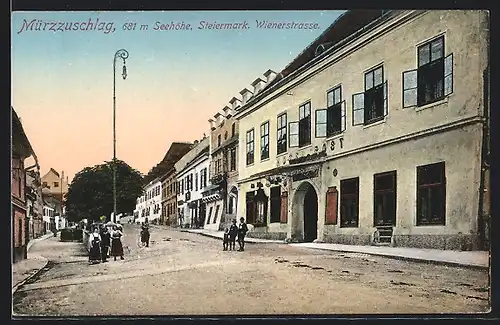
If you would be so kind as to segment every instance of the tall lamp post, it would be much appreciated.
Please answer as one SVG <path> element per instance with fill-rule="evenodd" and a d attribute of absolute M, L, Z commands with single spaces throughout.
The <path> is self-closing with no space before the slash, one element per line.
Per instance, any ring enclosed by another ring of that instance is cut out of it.
<path fill-rule="evenodd" d="M 126 60 L 129 56 L 128 51 L 124 49 L 120 49 L 115 53 L 113 61 L 113 217 L 116 221 L 117 205 L 116 180 L 116 172 L 117 168 L 116 159 L 116 62 L 119 57 L 123 60 L 123 67 L 122 76 L 125 81 L 127 76 L 126 65 Z"/>

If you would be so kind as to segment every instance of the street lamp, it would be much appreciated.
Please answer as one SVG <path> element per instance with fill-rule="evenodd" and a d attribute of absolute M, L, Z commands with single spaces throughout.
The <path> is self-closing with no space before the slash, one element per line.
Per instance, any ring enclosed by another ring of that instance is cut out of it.
<path fill-rule="evenodd" d="M 117 206 L 116 185 L 116 123 L 116 62 L 119 57 L 123 60 L 123 65 L 122 76 L 125 81 L 127 76 L 126 65 L 125 67 L 126 60 L 129 56 L 128 51 L 124 49 L 120 49 L 115 53 L 113 61 L 113 217 L 116 221 Z"/>

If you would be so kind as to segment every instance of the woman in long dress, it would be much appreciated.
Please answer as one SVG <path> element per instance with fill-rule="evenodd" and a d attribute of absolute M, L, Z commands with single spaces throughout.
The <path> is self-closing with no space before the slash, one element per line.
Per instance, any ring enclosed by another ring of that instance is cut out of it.
<path fill-rule="evenodd" d="M 99 233 L 99 229 L 96 227 L 93 232 L 89 237 L 89 248 L 90 246 L 89 255 L 89 262 L 93 264 L 94 263 L 99 262 L 101 259 L 101 252 L 100 248 L 101 238 Z"/>
<path fill-rule="evenodd" d="M 116 261 L 117 257 L 119 257 L 123 260 L 124 259 L 123 254 L 124 256 L 123 250 L 123 246 L 121 241 L 121 237 L 123 236 L 122 232 L 119 230 L 117 226 L 114 226 L 113 229 L 111 236 L 112 241 L 111 242 L 111 253 L 110 255 L 114 257 L 114 261 Z"/>

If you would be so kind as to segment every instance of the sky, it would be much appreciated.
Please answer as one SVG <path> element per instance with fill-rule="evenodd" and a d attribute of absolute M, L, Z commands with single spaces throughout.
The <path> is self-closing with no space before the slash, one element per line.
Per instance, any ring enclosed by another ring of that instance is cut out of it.
<path fill-rule="evenodd" d="M 42 175 L 52 168 L 72 178 L 81 169 L 113 159 L 112 122 L 113 59 L 116 51 L 123 48 L 130 53 L 126 61 L 127 80 L 121 79 L 123 61 L 118 60 L 116 70 L 116 117 L 117 157 L 144 174 L 161 160 L 173 141 L 193 141 L 210 132 L 208 120 L 244 88 L 252 89 L 250 84 L 269 69 L 279 72 L 341 15 L 343 11 L 220 11 L 148 12 L 12 12 L 11 49 L 12 105 L 21 119 L 25 131 L 39 160 Z M 318 24 L 311 29 L 266 29 L 257 27 L 257 21 Z M 214 22 L 225 23 L 240 23 L 239 28 L 229 29 L 198 28 Z M 186 28 L 178 30 L 159 30 L 159 24 L 172 24 Z M 65 25 L 73 22 L 74 30 L 63 30 Z M 89 21 L 98 28 L 86 30 Z"/>

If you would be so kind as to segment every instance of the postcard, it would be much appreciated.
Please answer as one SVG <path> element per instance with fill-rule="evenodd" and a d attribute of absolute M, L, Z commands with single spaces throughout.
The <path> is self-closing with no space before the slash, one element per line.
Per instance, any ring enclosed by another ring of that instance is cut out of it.
<path fill-rule="evenodd" d="M 180 317 L 320 315 L 486 314 L 490 309 L 490 116 L 489 11 L 472 10 L 358 10 L 284 11 L 145 11 L 11 12 L 12 120 L 11 186 L 12 216 L 12 283 L 13 317 L 147 316 Z"/>

